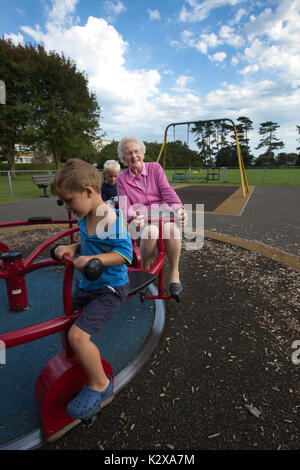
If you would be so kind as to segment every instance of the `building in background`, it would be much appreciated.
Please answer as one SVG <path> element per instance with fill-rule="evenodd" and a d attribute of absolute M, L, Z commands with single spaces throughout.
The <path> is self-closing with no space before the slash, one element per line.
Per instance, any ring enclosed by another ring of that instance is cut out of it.
<path fill-rule="evenodd" d="M 107 145 L 111 144 L 112 142 L 113 141 L 109 140 L 101 138 L 102 139 L 96 140 L 95 139 L 94 145 L 97 151 L 99 152 Z"/>

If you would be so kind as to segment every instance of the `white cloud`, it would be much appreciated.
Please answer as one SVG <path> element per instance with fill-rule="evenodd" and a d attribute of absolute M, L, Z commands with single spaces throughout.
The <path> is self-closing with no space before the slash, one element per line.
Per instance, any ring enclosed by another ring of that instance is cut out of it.
<path fill-rule="evenodd" d="M 239 58 L 237 56 L 233 56 L 235 57 L 232 57 L 231 62 L 233 66 L 237 66 L 238 62 L 239 64 Z"/>
<path fill-rule="evenodd" d="M 189 47 L 195 49 L 204 54 L 208 54 L 209 49 L 217 47 L 221 45 L 229 45 L 235 48 L 239 48 L 243 46 L 244 40 L 240 34 L 236 34 L 234 29 L 231 27 L 226 25 L 222 25 L 219 32 L 219 38 L 215 32 L 208 33 L 203 33 L 198 36 L 193 32 L 185 29 L 181 33 L 181 41 L 177 40 L 170 43 L 177 48 Z M 223 61 L 227 54 L 223 52 L 220 52 L 215 55 L 218 61 L 223 57 Z"/>
<path fill-rule="evenodd" d="M 156 9 L 157 10 L 152 10 L 148 8 L 147 11 L 151 20 L 158 20 L 162 19 L 160 18 L 160 14 L 158 10 Z"/>
<path fill-rule="evenodd" d="M 266 8 L 261 14 L 256 17 L 252 14 L 250 23 L 246 25 L 245 30 L 250 40 L 254 39 L 257 36 L 265 35 L 274 42 L 281 41 L 285 43 L 293 44 L 298 37 L 300 24 L 300 0 L 282 0 L 274 12 L 270 8 Z"/>
<path fill-rule="evenodd" d="M 145 70 L 130 70 L 125 67 L 125 55 L 128 49 L 128 44 L 111 24 L 102 18 L 89 17 L 84 26 L 74 25 L 68 28 L 61 28 L 61 21 L 55 23 L 47 22 L 45 34 L 38 30 L 26 27 L 22 28 L 30 35 L 42 41 L 46 50 L 52 50 L 63 51 L 65 55 L 75 61 L 79 69 L 85 72 L 88 77 L 90 89 L 96 93 L 102 109 L 102 123 L 105 122 L 105 131 L 112 131 L 116 134 L 122 133 L 122 126 L 129 126 L 140 122 L 147 109 L 153 113 L 151 101 L 158 92 L 158 85 L 161 79 L 159 72 L 155 69 Z"/>
<path fill-rule="evenodd" d="M 240 35 L 235 33 L 235 31 L 232 27 L 225 25 L 223 25 L 220 29 L 220 37 L 223 41 L 225 43 L 233 47 L 237 48 L 241 47 L 244 43 L 244 38 Z"/>
<path fill-rule="evenodd" d="M 194 77 L 193 77 L 186 75 L 180 75 L 175 81 L 175 86 L 170 90 L 181 93 L 184 92 L 189 92 L 191 91 L 188 87 L 187 89 L 187 84 L 194 81 Z"/>
<path fill-rule="evenodd" d="M 102 18 L 89 17 L 87 21 L 83 26 L 75 25 L 63 28 L 61 21 L 56 20 L 52 24 L 49 20 L 46 25 L 46 31 L 42 33 L 39 27 L 35 29 L 27 27 L 22 28 L 33 37 L 39 37 L 47 50 L 64 51 L 65 56 L 70 57 L 75 61 L 79 69 L 85 72 L 88 77 L 90 89 L 95 92 L 102 110 L 101 125 L 109 137 L 118 139 L 125 134 L 138 134 L 145 138 L 148 134 L 162 136 L 163 129 L 171 120 L 176 121 L 180 119 L 189 120 L 192 108 L 196 115 L 201 117 L 200 98 L 185 86 L 192 82 L 193 78 L 184 74 L 176 79 L 177 93 L 163 93 L 159 87 L 161 79 L 159 72 L 154 69 L 128 70 L 125 59 L 129 46 L 115 28 Z M 69 14 L 68 20 L 69 26 L 73 17 Z M 65 18 L 69 12 L 65 9 Z"/>
<path fill-rule="evenodd" d="M 231 64 L 237 67 L 237 71 L 245 78 L 243 80 L 256 79 L 264 77 L 268 78 L 272 77 L 273 81 L 277 82 L 281 89 L 286 89 L 291 87 L 295 80 L 299 79 L 300 75 L 300 44 L 299 40 L 300 22 L 300 0 L 281 0 L 278 2 L 273 2 L 273 9 L 269 8 L 265 8 L 258 14 L 250 16 L 243 29 L 239 27 L 239 35 L 228 25 L 222 25 L 219 31 L 219 40 L 228 45 L 234 47 L 238 47 L 243 44 L 244 50 L 231 59 Z M 244 32 L 244 38 L 240 35 Z M 239 16 L 244 13 L 240 11 Z"/>
<path fill-rule="evenodd" d="M 163 74 L 168 75 L 174 75 L 174 74 L 173 70 L 169 69 L 167 69 L 163 71 Z"/>
<path fill-rule="evenodd" d="M 193 47 L 199 51 L 206 55 L 208 51 L 208 46 L 206 42 L 201 40 L 194 43 L 192 47 Z"/>
<path fill-rule="evenodd" d="M 240 73 L 249 76 L 251 74 L 253 74 L 259 71 L 259 66 L 256 64 L 251 64 L 253 65 L 249 65 L 240 70 Z"/>
<path fill-rule="evenodd" d="M 274 24 L 267 21 L 263 28 L 260 22 L 261 16 L 258 19 L 258 24 L 255 19 L 249 24 L 251 27 L 251 32 L 250 36 L 251 40 L 249 47 L 245 48 L 244 53 L 244 58 L 250 65 L 257 64 L 262 71 L 270 71 L 274 73 L 278 73 L 280 77 L 286 80 L 292 81 L 300 76 L 300 44 L 298 39 L 300 28 L 300 16 L 294 15 L 292 19 L 287 20 L 286 12 L 280 17 L 277 11 L 277 20 Z M 265 11 L 264 14 L 270 18 L 274 14 Z M 298 29 L 296 34 L 295 29 L 296 24 Z M 267 41 L 264 36 L 268 37 Z"/>
<path fill-rule="evenodd" d="M 300 87 L 300 79 L 296 79 L 298 80 L 294 80 L 292 83 L 292 88 L 295 88 L 293 89 Z"/>
<path fill-rule="evenodd" d="M 201 34 L 201 37 L 202 41 L 206 43 L 207 47 L 217 47 L 221 42 L 218 38 L 215 33 L 210 33 L 212 34 Z"/>
<path fill-rule="evenodd" d="M 233 25 L 239 23 L 243 16 L 245 16 L 247 13 L 245 9 L 243 8 L 239 8 L 235 15 L 235 17 L 231 20 L 230 24 Z"/>
<path fill-rule="evenodd" d="M 186 4 L 187 2 L 192 9 L 187 9 L 184 5 L 181 10 L 179 17 L 179 21 L 184 22 L 188 22 L 193 23 L 201 21 L 208 17 L 211 11 L 212 10 L 220 7 L 229 5 L 234 6 L 238 4 L 243 2 L 243 0 L 206 0 L 202 1 L 190 0 L 186 0 Z"/>
<path fill-rule="evenodd" d="M 195 34 L 188 30 L 183 30 L 181 33 L 181 41 L 172 41 L 170 44 L 178 48 L 182 48 L 189 47 L 194 48 L 204 54 L 208 54 L 208 49 L 216 47 L 223 43 L 218 38 L 215 33 L 205 34 L 207 33 L 200 34 L 200 36 L 195 36 Z"/>
<path fill-rule="evenodd" d="M 130 101 L 136 104 L 140 101 L 144 102 L 146 98 L 158 92 L 156 87 L 160 80 L 160 74 L 155 70 L 141 71 L 131 71 L 126 69 L 124 56 L 128 48 L 128 44 L 116 30 L 113 26 L 109 25 L 104 19 L 92 17 L 89 17 L 85 26 L 75 26 L 69 29 L 64 30 L 59 37 L 48 36 L 44 36 L 45 47 L 50 50 L 53 48 L 59 39 L 60 46 L 66 55 L 72 57 L 77 63 L 79 68 L 87 73 L 91 87 L 97 93 L 100 102 L 104 99 L 110 102 L 127 103 Z"/>
<path fill-rule="evenodd" d="M 249 141 L 255 155 L 254 147 L 257 146 L 258 137 L 257 132 L 259 127 L 259 123 L 269 120 L 280 123 L 280 137 L 284 142 L 288 144 L 284 151 L 295 151 L 296 144 L 290 138 L 288 134 L 288 129 L 291 130 L 290 122 L 298 123 L 298 111 L 300 104 L 300 88 L 294 89 L 292 93 L 278 93 L 276 82 L 269 80 L 263 80 L 259 81 L 249 81 L 239 85 L 225 83 L 218 89 L 212 91 L 205 96 L 204 105 L 210 116 L 215 110 L 215 115 L 222 117 L 227 117 L 231 119 L 236 120 L 239 115 L 249 116 L 254 123 L 255 131 Z M 222 111 L 223 116 L 219 116 Z"/>
<path fill-rule="evenodd" d="M 226 57 L 226 53 L 224 52 L 218 52 L 216 53 L 211 56 L 209 56 L 210 59 L 215 62 L 222 62 L 224 61 Z"/>
<path fill-rule="evenodd" d="M 124 4 L 120 1 L 114 2 L 110 0 L 107 0 L 104 5 L 107 11 L 112 14 L 117 15 L 126 10 L 126 8 Z"/>
<path fill-rule="evenodd" d="M 66 25 L 72 23 L 72 15 L 75 11 L 76 5 L 79 0 L 52 0 L 52 9 L 48 8 L 48 24 L 57 27 L 61 28 L 61 27 Z"/>
<path fill-rule="evenodd" d="M 194 78 L 189 76 L 184 75 L 180 75 L 176 80 L 176 84 L 181 87 L 185 87 L 187 83 L 194 80 Z"/>
<path fill-rule="evenodd" d="M 38 43 L 43 41 L 44 34 L 43 33 L 41 30 L 39 25 L 36 25 L 36 28 L 34 29 L 30 27 L 26 26 L 22 26 L 21 29 L 22 31 L 33 38 Z"/>
<path fill-rule="evenodd" d="M 12 34 L 4 34 L 4 39 L 6 40 L 10 40 L 15 46 L 19 44 L 23 44 L 23 42 L 24 38 L 22 34 L 18 33 L 19 34 L 10 33 Z"/>

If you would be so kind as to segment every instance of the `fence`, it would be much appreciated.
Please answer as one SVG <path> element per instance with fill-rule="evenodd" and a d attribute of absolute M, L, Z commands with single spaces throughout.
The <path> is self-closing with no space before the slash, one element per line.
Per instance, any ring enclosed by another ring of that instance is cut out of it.
<path fill-rule="evenodd" d="M 41 190 L 33 182 L 31 176 L 35 174 L 54 174 L 57 170 L 15 170 L 14 179 L 9 171 L 0 171 L 0 201 L 2 202 L 14 199 L 22 199 L 41 196 Z M 222 184 L 240 184 L 240 173 L 238 168 L 232 168 L 222 167 L 214 170 L 203 168 L 176 168 L 166 169 L 167 178 L 170 183 L 176 182 Z M 247 180 L 249 185 L 300 185 L 300 167 L 252 167 L 246 169 Z M 217 172 L 218 178 L 207 177 L 207 172 Z M 181 174 L 180 178 L 173 178 L 177 174 Z"/>
<path fill-rule="evenodd" d="M 31 176 L 37 174 L 53 174 L 57 171 L 53 170 L 15 170 L 13 177 L 12 172 L 8 171 L 0 171 L 0 198 L 2 201 L 9 200 L 13 197 L 18 198 L 21 196 L 28 197 L 35 197 L 41 195 L 41 189 L 36 186 L 33 182 Z"/>
<path fill-rule="evenodd" d="M 166 174 L 169 182 L 205 183 L 216 184 L 240 184 L 241 182 L 239 168 L 222 167 L 213 170 L 205 168 L 178 168 L 166 169 Z M 300 185 L 300 167 L 252 167 L 246 169 L 247 180 L 249 185 Z M 216 172 L 219 174 L 219 178 L 212 179 L 207 177 L 208 172 Z M 180 178 L 175 176 L 177 174 L 181 174 Z"/>

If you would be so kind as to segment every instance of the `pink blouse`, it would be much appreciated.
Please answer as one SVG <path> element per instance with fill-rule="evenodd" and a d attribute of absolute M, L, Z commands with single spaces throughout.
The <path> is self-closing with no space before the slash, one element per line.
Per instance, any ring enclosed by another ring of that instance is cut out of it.
<path fill-rule="evenodd" d="M 117 187 L 117 192 L 119 199 L 119 206 L 128 222 L 130 222 L 138 209 L 141 214 L 151 209 L 166 208 L 171 208 L 175 210 L 184 206 L 175 191 L 169 184 L 165 174 L 161 165 L 155 162 L 144 162 L 141 172 L 137 177 L 129 168 L 119 174 L 116 181 Z"/>

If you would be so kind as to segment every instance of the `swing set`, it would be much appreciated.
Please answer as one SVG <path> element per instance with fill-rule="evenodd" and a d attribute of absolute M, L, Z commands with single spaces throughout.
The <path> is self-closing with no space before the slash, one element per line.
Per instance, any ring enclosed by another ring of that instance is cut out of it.
<path fill-rule="evenodd" d="M 167 126 L 165 130 L 163 143 L 156 161 L 159 162 L 163 155 L 163 161 L 162 165 L 165 171 L 166 160 L 167 156 L 167 136 L 169 128 L 173 128 L 173 135 L 175 141 L 175 126 L 187 126 L 187 139 L 186 143 L 188 147 L 190 128 L 191 125 L 206 125 L 209 123 L 218 124 L 228 122 L 233 127 L 236 145 L 238 163 L 239 167 L 241 184 L 242 192 L 244 199 L 246 196 L 246 192 L 249 193 L 249 187 L 243 160 L 236 127 L 234 123 L 231 119 L 225 118 L 220 119 L 214 119 L 199 121 L 192 121 L 184 122 L 172 123 Z"/>

